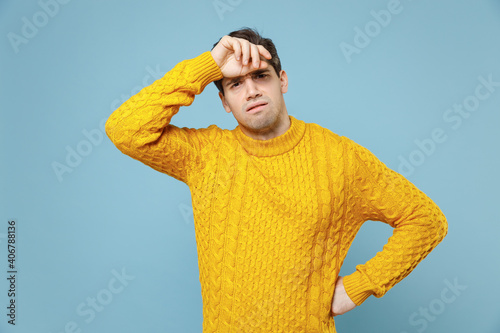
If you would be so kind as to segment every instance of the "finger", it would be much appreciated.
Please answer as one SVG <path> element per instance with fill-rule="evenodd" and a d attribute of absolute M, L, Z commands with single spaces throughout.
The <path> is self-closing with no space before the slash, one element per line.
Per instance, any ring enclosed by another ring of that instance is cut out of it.
<path fill-rule="evenodd" d="M 246 40 L 241 43 L 242 51 L 242 63 L 243 65 L 247 65 L 250 57 L 250 43 Z"/>
<path fill-rule="evenodd" d="M 262 45 L 258 45 L 259 53 L 263 56 L 268 59 L 271 59 L 272 57 L 271 53 L 263 46 Z"/>
<path fill-rule="evenodd" d="M 252 44 L 251 47 L 251 52 L 252 64 L 254 68 L 259 68 L 260 66 L 260 56 L 258 47 L 254 44 Z"/>
<path fill-rule="evenodd" d="M 236 39 L 234 38 L 231 40 L 232 44 L 232 48 L 237 61 L 239 61 L 241 58 L 242 54 L 242 50 L 240 42 Z"/>

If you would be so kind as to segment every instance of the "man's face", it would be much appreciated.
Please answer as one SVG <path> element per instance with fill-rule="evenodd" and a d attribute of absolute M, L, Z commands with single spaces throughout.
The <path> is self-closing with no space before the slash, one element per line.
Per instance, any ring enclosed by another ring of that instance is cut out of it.
<path fill-rule="evenodd" d="M 282 70 L 279 78 L 272 66 L 268 65 L 265 69 L 254 70 L 243 76 L 232 78 L 223 78 L 222 85 L 225 95 L 219 94 L 226 112 L 232 112 L 235 118 L 244 132 L 257 135 L 272 132 L 287 117 L 286 107 L 284 102 L 283 95 L 287 90 L 288 82 L 286 73 Z"/>

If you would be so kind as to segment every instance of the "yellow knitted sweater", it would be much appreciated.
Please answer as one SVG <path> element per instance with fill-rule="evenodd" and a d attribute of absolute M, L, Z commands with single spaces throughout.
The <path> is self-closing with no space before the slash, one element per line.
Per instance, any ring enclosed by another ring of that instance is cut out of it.
<path fill-rule="evenodd" d="M 238 126 L 232 130 L 222 129 L 214 125 L 199 129 L 177 127 L 169 122 L 182 106 L 190 105 L 209 83 L 223 77 L 209 51 L 195 58 L 182 61 L 163 77 L 130 98 L 111 115 L 106 124 L 107 135 L 122 152 L 187 184 L 191 190 L 203 307 L 203 332 L 336 332 L 331 310 L 335 282 L 350 245 L 363 222 L 370 220 L 383 221 L 396 229 L 381 252 L 343 279 L 348 296 L 359 306 L 370 295 L 380 297 L 412 271 L 415 267 L 444 237 L 447 231 L 446 219 L 438 207 L 423 193 L 401 175 L 389 169 L 365 148 L 318 125 L 302 121 L 290 116 L 291 127 L 281 136 L 268 140 L 255 140 L 245 135 Z"/>

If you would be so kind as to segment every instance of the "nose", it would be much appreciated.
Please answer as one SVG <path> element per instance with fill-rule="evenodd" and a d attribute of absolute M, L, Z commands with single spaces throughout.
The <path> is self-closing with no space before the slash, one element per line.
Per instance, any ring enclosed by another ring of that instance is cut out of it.
<path fill-rule="evenodd" d="M 262 95 L 257 84 L 256 84 L 252 78 L 247 78 L 247 82 L 245 83 L 246 91 L 246 97 L 247 101 L 261 96 Z"/>

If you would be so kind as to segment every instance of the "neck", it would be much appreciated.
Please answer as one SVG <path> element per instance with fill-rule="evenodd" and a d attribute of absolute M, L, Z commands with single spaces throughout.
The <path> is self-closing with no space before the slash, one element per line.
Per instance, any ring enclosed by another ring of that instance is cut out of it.
<path fill-rule="evenodd" d="M 292 116 L 288 116 L 289 123 L 290 121 L 289 129 L 279 136 L 266 140 L 255 139 L 244 133 L 241 126 L 237 126 L 233 131 L 233 132 L 243 148 L 248 154 L 261 157 L 270 156 L 275 156 L 286 153 L 295 147 L 301 140 L 305 132 L 306 127 L 304 121 L 298 120 Z"/>

